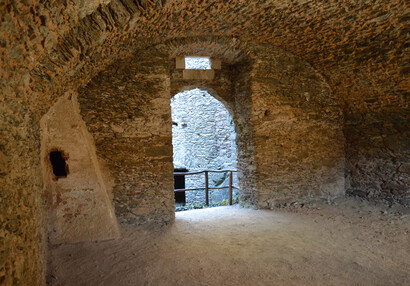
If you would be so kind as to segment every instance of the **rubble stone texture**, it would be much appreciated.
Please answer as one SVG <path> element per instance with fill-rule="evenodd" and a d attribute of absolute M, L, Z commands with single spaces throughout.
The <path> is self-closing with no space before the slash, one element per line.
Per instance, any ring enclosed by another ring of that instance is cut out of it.
<path fill-rule="evenodd" d="M 172 187 L 171 121 L 169 103 L 170 95 L 188 85 L 213 89 L 232 107 L 237 133 L 239 179 L 243 177 L 241 199 L 246 204 L 265 207 L 287 200 L 317 199 L 346 193 L 405 204 L 409 203 L 409 68 L 407 1 L 402 0 L 258 1 L 141 0 L 49 1 L 30 0 L 26 1 L 3 1 L 0 5 L 1 120 L 0 153 L 0 225 L 0 283 L 7 285 L 41 285 L 44 281 L 46 196 L 44 192 L 40 164 L 40 119 L 67 90 L 80 91 L 81 114 L 95 142 L 97 157 L 105 160 L 115 183 L 113 190 L 115 211 L 120 222 L 173 221 L 172 195 L 165 190 Z M 215 79 L 211 82 L 183 79 L 182 72 L 174 69 L 172 58 L 184 55 L 203 55 L 222 59 L 222 70 L 215 72 Z"/>
<path fill-rule="evenodd" d="M 300 61 L 292 55 L 276 50 L 257 47 L 252 52 L 258 56 L 251 68 L 251 87 L 252 103 L 251 118 L 254 128 L 254 143 L 256 151 L 256 161 L 258 176 L 258 207 L 269 207 L 281 203 L 303 199 L 313 199 L 319 197 L 326 197 L 333 198 L 344 194 L 344 138 L 342 130 L 343 115 L 338 102 L 333 96 L 325 80 L 307 64 Z"/>
<path fill-rule="evenodd" d="M 166 55 L 155 49 L 151 49 L 129 58 L 117 62 L 109 67 L 92 80 L 87 86 L 79 90 L 79 100 L 82 116 L 95 141 L 96 151 L 97 156 L 105 161 L 114 179 L 113 194 L 115 211 L 119 222 L 133 223 L 137 224 L 149 222 L 171 223 L 174 219 L 174 200 L 173 187 L 174 183 L 172 157 L 172 128 L 170 99 L 169 60 Z"/>

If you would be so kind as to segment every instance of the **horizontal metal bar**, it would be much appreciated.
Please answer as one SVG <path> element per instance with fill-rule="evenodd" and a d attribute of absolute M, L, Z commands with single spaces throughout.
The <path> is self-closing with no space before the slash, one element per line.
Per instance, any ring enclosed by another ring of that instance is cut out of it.
<path fill-rule="evenodd" d="M 174 189 L 174 192 L 178 192 L 191 191 L 205 190 L 205 188 L 194 188 L 192 189 Z"/>
<path fill-rule="evenodd" d="M 229 188 L 229 186 L 225 186 L 221 187 L 211 187 L 208 189 L 222 189 Z M 239 190 L 239 188 L 233 186 L 231 187 Z"/>
<path fill-rule="evenodd" d="M 177 176 L 191 175 L 200 174 L 204 173 L 204 171 L 200 171 L 196 172 L 174 172 L 174 175 Z"/>
<path fill-rule="evenodd" d="M 204 171 L 188 172 L 174 172 L 174 175 L 179 176 L 190 175 L 199 174 L 207 172 L 221 173 L 228 172 L 239 172 L 236 170 L 202 170 Z"/>
<path fill-rule="evenodd" d="M 175 189 L 174 192 L 192 191 L 205 190 L 205 188 L 204 188 L 194 188 L 190 189 Z M 222 189 L 229 188 L 229 186 L 225 186 L 221 187 L 210 187 L 207 189 Z M 241 190 L 238 187 L 232 186 L 232 188 L 239 190 Z"/>

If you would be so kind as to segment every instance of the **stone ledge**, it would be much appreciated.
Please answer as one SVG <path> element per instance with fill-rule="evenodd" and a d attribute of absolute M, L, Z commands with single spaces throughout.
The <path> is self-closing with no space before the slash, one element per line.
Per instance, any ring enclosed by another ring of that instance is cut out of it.
<path fill-rule="evenodd" d="M 215 76 L 215 71 L 213 70 L 183 70 L 183 79 L 187 79 L 190 80 L 194 79 L 205 80 L 213 80 Z"/>

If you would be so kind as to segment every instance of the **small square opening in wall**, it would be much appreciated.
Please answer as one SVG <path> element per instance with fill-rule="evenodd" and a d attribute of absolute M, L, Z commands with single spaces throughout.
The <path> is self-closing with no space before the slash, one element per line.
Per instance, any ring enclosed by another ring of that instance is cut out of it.
<path fill-rule="evenodd" d="M 64 178 L 67 177 L 68 171 L 68 167 L 66 163 L 66 159 L 62 152 L 60 151 L 51 151 L 49 154 L 50 163 L 51 163 L 53 171 L 53 173 L 56 179 L 60 178 Z"/>
<path fill-rule="evenodd" d="M 210 57 L 185 57 L 185 69 L 207 70 L 211 69 L 211 64 Z"/>

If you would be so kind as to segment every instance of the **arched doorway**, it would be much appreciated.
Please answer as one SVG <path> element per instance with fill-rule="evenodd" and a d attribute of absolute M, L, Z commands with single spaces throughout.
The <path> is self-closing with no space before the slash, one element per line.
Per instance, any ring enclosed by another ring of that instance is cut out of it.
<path fill-rule="evenodd" d="M 171 100 L 172 126 L 173 160 L 175 171 L 182 168 L 194 172 L 208 170 L 235 170 L 237 166 L 236 134 L 234 123 L 232 116 L 223 103 L 212 95 L 206 89 L 193 88 L 176 94 Z M 219 173 L 209 172 L 208 176 L 209 188 L 222 188 L 209 191 L 209 204 L 224 204 L 229 198 L 229 192 L 228 187 L 224 187 L 229 185 L 229 172 L 223 172 Z M 200 205 L 205 203 L 205 190 L 185 191 L 185 202 L 189 205 Z M 191 175 L 185 177 L 185 188 L 189 189 L 205 187 L 204 173 Z M 238 190 L 233 188 L 233 194 L 234 202 L 238 200 Z M 235 171 L 233 174 L 233 185 L 237 184 L 237 175 Z M 182 201 L 179 193 L 177 203 Z"/>

